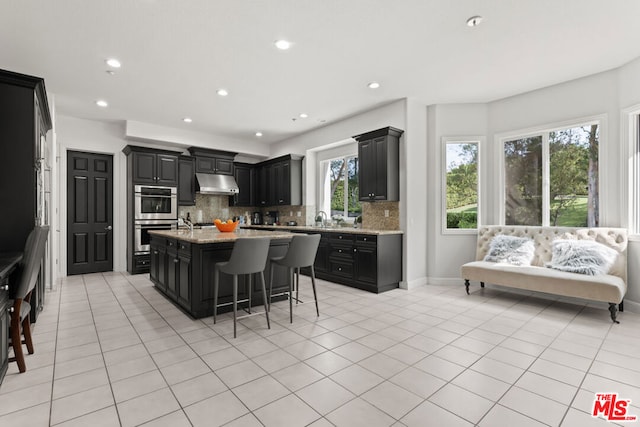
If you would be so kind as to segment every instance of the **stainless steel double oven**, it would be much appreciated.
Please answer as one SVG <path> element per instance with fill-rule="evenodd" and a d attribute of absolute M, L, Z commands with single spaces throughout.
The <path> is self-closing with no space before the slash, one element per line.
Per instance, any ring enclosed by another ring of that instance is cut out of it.
<path fill-rule="evenodd" d="M 149 231 L 156 230 L 168 230 L 177 228 L 177 219 L 178 215 L 177 206 L 177 187 L 172 187 L 140 185 L 134 186 L 134 253 L 139 254 L 150 253 L 150 238 Z"/>

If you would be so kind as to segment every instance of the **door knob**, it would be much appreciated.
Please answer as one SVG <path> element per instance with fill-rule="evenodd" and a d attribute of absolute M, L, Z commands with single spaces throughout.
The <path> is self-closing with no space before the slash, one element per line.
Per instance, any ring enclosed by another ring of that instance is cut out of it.
<path fill-rule="evenodd" d="M 112 230 L 112 226 L 109 226 L 105 227 L 106 232 L 107 231 L 111 231 Z"/>

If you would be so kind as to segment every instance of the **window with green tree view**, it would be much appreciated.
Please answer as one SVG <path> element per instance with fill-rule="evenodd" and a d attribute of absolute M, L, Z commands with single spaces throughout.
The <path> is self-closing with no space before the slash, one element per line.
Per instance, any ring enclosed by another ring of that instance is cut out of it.
<path fill-rule="evenodd" d="M 446 215 L 446 230 L 465 229 L 477 229 L 478 220 L 478 141 L 461 141 L 445 140 L 444 144 L 446 173 L 445 178 L 446 186 L 445 193 Z"/>
<path fill-rule="evenodd" d="M 598 153 L 599 143 L 599 123 L 590 123 L 569 127 L 542 132 L 540 134 L 504 140 L 504 224 L 509 225 L 547 225 L 556 226 L 595 227 L 599 225 Z"/>
<path fill-rule="evenodd" d="M 351 156 L 336 159 L 328 160 L 327 176 L 325 180 L 329 194 L 330 206 L 330 216 L 333 218 L 354 218 L 361 215 L 362 209 L 359 200 L 358 169 L 359 165 L 357 156 Z"/>

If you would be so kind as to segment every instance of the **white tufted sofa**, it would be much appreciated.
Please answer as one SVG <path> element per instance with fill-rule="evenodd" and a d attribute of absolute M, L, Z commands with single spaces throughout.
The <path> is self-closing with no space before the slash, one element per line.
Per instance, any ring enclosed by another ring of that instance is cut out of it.
<path fill-rule="evenodd" d="M 582 228 L 523 226 L 485 226 L 478 229 L 476 260 L 465 264 L 461 267 L 461 273 L 468 295 L 470 281 L 480 281 L 482 288 L 485 282 L 516 288 L 609 303 L 609 310 L 613 321 L 618 323 L 616 319 L 617 310 L 616 303 L 623 311 L 623 299 L 627 289 L 627 230 L 620 228 Z M 545 263 L 551 261 L 551 246 L 553 239 L 564 238 L 589 239 L 606 245 L 618 251 L 618 256 L 609 274 L 593 276 L 556 270 L 545 267 Z M 490 242 L 493 237 L 500 234 L 532 238 L 535 246 L 535 256 L 530 266 L 517 266 L 503 263 L 487 262 L 483 260 L 488 251 Z"/>

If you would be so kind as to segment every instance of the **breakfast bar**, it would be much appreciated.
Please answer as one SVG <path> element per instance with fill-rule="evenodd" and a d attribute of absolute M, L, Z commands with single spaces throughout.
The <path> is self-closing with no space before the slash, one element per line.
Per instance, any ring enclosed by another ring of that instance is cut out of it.
<path fill-rule="evenodd" d="M 286 253 L 292 234 L 287 231 L 271 231 L 238 229 L 232 232 L 220 232 L 216 229 L 179 229 L 150 231 L 151 238 L 150 277 L 156 288 L 194 318 L 207 317 L 213 315 L 213 275 L 215 263 L 229 260 L 236 239 L 268 237 L 271 239 L 268 258 L 282 256 Z M 219 305 L 232 301 L 232 277 L 222 273 L 220 278 Z M 276 269 L 274 273 L 274 291 L 281 292 L 280 288 L 288 289 L 288 278 L 285 269 Z M 252 305 L 263 305 L 263 300 L 259 280 L 252 280 Z M 238 281 L 239 299 L 244 299 L 248 294 L 248 280 L 242 276 Z M 271 276 L 268 261 L 264 273 L 266 280 Z M 229 305 L 218 311 L 230 310 Z"/>

